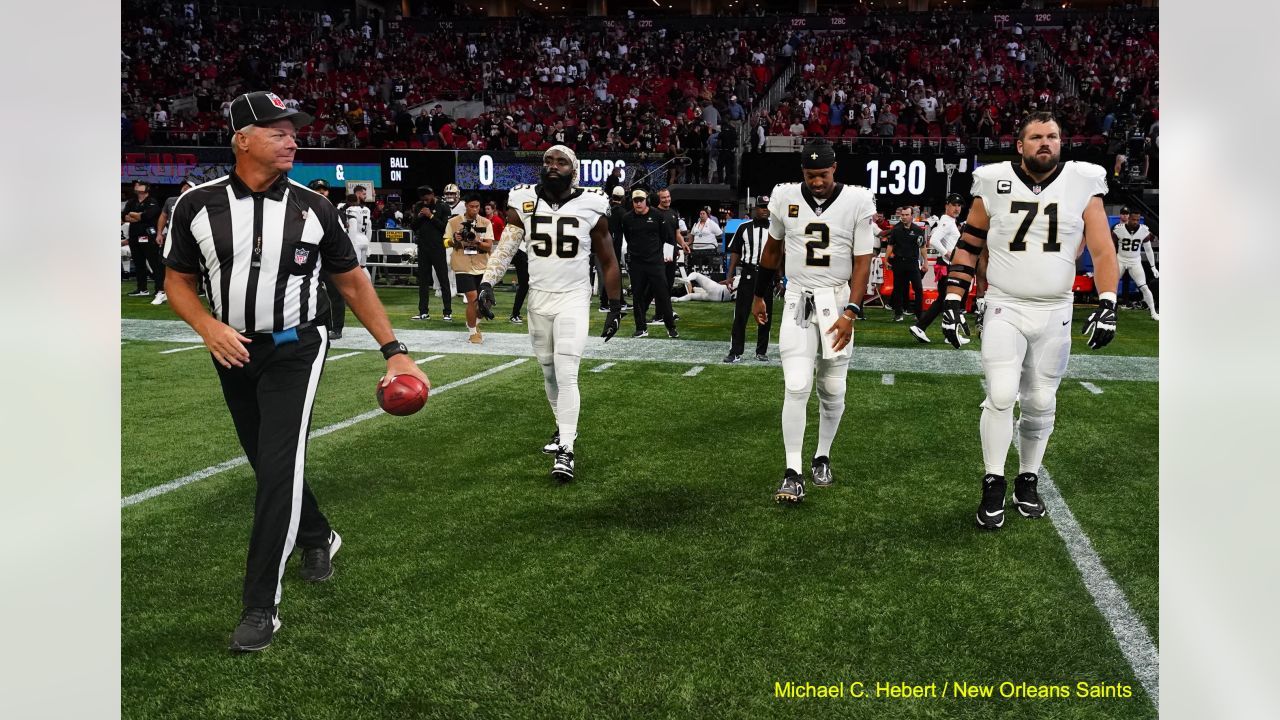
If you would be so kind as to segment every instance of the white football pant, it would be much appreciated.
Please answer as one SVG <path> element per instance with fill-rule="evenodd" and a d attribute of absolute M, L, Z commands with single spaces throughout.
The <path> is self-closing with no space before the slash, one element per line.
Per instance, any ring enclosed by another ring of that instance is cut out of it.
<path fill-rule="evenodd" d="M 807 404 L 814 384 L 815 368 L 817 372 L 817 387 L 820 405 L 818 444 L 814 457 L 829 456 L 832 443 L 839 427 L 845 406 L 846 379 L 850 357 L 845 355 L 829 360 L 822 359 L 820 333 L 825 332 L 834 320 L 825 323 L 816 317 L 811 318 L 809 328 L 800 328 L 795 321 L 796 306 L 801 300 L 801 289 L 791 284 L 777 319 L 780 323 L 779 346 L 783 368 L 785 390 L 782 413 L 782 427 L 787 468 L 803 474 L 804 469 L 801 459 L 806 426 Z M 843 307 L 848 296 L 847 287 L 837 293 L 837 307 Z"/>
<path fill-rule="evenodd" d="M 534 352 L 543 372 L 546 395 L 557 423 L 561 446 L 572 453 L 574 447 L 581 404 L 578 382 L 579 369 L 588 331 L 591 288 L 585 287 L 579 290 L 560 293 L 530 289 L 528 296 L 528 313 L 527 322 Z"/>

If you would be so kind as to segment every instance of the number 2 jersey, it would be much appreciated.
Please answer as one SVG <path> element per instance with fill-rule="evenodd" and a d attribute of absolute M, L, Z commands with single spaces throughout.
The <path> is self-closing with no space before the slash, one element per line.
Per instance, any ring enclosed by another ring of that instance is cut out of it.
<path fill-rule="evenodd" d="M 789 291 L 794 283 L 802 288 L 831 287 L 851 282 L 853 256 L 872 254 L 875 233 L 863 233 L 864 245 L 855 246 L 855 227 L 861 223 L 870 223 L 876 209 L 874 195 L 868 188 L 837 183 L 827 201 L 818 201 L 802 182 L 776 184 L 770 199 L 770 236 L 783 240 L 785 256 L 785 270 Z"/>
<path fill-rule="evenodd" d="M 977 168 L 973 174 L 972 196 L 981 198 L 990 222 L 986 246 L 989 254 L 987 273 L 989 300 L 1010 300 L 1045 309 L 1060 308 L 1072 304 L 1077 252 L 1084 238 L 1083 212 L 1093 197 L 1107 194 L 1106 171 L 1098 165 L 1074 161 L 1062 162 L 1050 176 L 1036 184 L 1019 166 L 1006 161 Z"/>
<path fill-rule="evenodd" d="M 557 204 L 540 195 L 534 185 L 523 184 L 513 187 L 508 196 L 508 206 L 517 212 L 525 228 L 525 247 L 527 252 L 530 289 L 549 292 L 566 292 L 591 288 L 590 275 L 591 232 L 601 217 L 607 216 L 610 207 L 607 195 L 598 188 L 575 188 L 569 199 Z"/>

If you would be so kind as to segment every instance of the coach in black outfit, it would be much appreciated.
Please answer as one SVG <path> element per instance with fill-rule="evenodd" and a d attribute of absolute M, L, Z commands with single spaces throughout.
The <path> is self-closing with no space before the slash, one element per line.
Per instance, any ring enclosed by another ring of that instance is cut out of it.
<path fill-rule="evenodd" d="M 670 287 L 666 284 L 662 247 L 664 242 L 674 244 L 674 238 L 667 233 L 664 218 L 648 206 L 648 194 L 642 188 L 631 192 L 631 209 L 624 214 L 621 221 L 622 232 L 628 246 L 627 264 L 631 281 L 633 309 L 636 327 L 633 337 L 644 337 L 648 335 L 645 313 L 650 297 L 656 302 L 658 316 L 664 320 L 669 337 L 675 338 L 679 336 L 675 325 L 670 298 Z"/>
<path fill-rule="evenodd" d="M 134 186 L 135 198 L 128 201 L 122 212 L 122 222 L 129 222 L 128 235 L 128 244 L 135 268 L 136 290 L 128 296 L 137 297 L 150 295 L 148 288 L 148 277 L 149 273 L 155 280 L 157 293 L 164 291 L 164 271 L 161 265 L 157 241 L 157 224 L 162 208 L 158 201 L 149 195 L 149 184 L 143 181 L 135 181 Z"/>
<path fill-rule="evenodd" d="M 420 200 L 411 207 L 409 226 L 413 232 L 418 251 L 418 262 L 417 275 L 419 290 L 419 303 L 418 314 L 410 318 L 414 320 L 426 320 L 430 318 L 429 301 L 432 294 L 432 274 L 433 269 L 440 284 L 445 319 L 450 319 L 453 290 L 450 285 L 443 236 L 447 224 L 451 217 L 451 210 L 443 200 L 438 199 L 433 188 L 427 184 L 418 188 Z"/>
<path fill-rule="evenodd" d="M 919 319 L 921 314 L 920 310 L 923 298 L 922 275 L 923 265 L 927 262 L 924 255 L 925 239 L 924 229 L 912 222 L 912 211 L 910 207 L 905 206 L 898 209 L 899 222 L 890 230 L 887 242 L 891 250 L 890 261 L 894 284 L 892 299 L 895 322 L 903 320 L 903 311 L 908 299 L 908 287 L 914 290 L 915 296 L 913 314 Z"/>
<path fill-rule="evenodd" d="M 769 196 L 764 195 L 757 197 L 752 220 L 739 225 L 728 247 L 730 262 L 725 283 L 732 283 L 735 268 L 740 268 L 741 272 L 736 292 L 730 351 L 723 363 L 740 363 L 744 351 L 746 326 L 749 319 L 754 319 L 752 312 L 759 259 L 768 238 L 769 214 Z M 766 361 L 773 314 L 772 306 L 774 294 L 769 292 L 767 303 L 770 316 L 765 324 L 758 324 L 755 360 Z"/>
<path fill-rule="evenodd" d="M 302 578 L 320 582 L 332 576 L 332 558 L 342 540 L 330 527 L 304 477 L 306 447 L 313 402 L 329 344 L 324 324 L 330 308 L 317 278 L 326 269 L 356 315 L 381 346 L 388 365 L 383 384 L 396 375 L 409 374 L 428 382 L 396 337 L 367 276 L 358 266 L 354 249 L 333 205 L 326 198 L 287 178 L 296 150 L 296 129 L 311 122 L 311 116 L 290 109 L 274 94 L 260 91 L 237 96 L 230 107 L 236 163 L 232 174 L 184 194 L 176 205 L 164 261 L 170 269 L 169 299 L 172 309 L 202 337 L 212 356 L 240 442 L 256 475 L 257 491 L 243 590 L 244 609 L 229 646 L 236 652 L 267 648 L 280 624 L 277 611 L 285 565 L 296 544 L 302 548 Z M 208 284 L 210 309 L 207 313 L 196 295 L 197 277 Z"/>

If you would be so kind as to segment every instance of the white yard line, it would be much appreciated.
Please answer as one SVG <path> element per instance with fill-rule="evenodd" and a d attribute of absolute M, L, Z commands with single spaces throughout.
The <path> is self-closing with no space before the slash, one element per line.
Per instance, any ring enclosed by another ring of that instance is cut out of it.
<path fill-rule="evenodd" d="M 434 361 L 445 357 L 444 355 L 438 354 L 419 359 L 415 361 L 415 364 L 421 364 Z"/>
<path fill-rule="evenodd" d="M 362 354 L 360 351 L 356 351 L 328 357 L 326 362 L 330 362 Z"/>
<path fill-rule="evenodd" d="M 122 498 L 121 507 L 125 508 L 248 463 L 246 456 L 241 456 L 203 469 L 161 485 L 153 487 L 135 494 Z M 430 392 L 431 396 L 435 396 L 455 388 L 466 385 L 527 362 L 527 358 L 520 358 L 441 386 L 432 388 Z M 381 408 L 376 408 L 348 419 L 311 432 L 308 438 L 313 439 L 342 430 L 369 419 L 385 414 Z"/>
<path fill-rule="evenodd" d="M 1081 381 L 1080 384 L 1088 391 L 1093 394 L 1098 395 L 1102 394 L 1103 390 L 1095 384 L 1089 382 Z"/>
<path fill-rule="evenodd" d="M 882 384 L 885 385 L 890 386 L 895 384 L 895 375 L 891 373 L 887 373 L 882 375 Z"/>
<path fill-rule="evenodd" d="M 194 345 L 192 346 L 184 347 L 162 351 L 159 352 L 159 354 L 170 354 L 204 348 L 207 346 L 203 345 Z"/>
<path fill-rule="evenodd" d="M 591 368 L 590 372 L 597 373 L 601 373 L 616 365 L 616 363 L 612 362 L 606 362 Z"/>
<path fill-rule="evenodd" d="M 692 377 L 697 375 L 704 370 L 704 366 L 697 365 L 694 366 L 684 373 L 684 377 Z"/>

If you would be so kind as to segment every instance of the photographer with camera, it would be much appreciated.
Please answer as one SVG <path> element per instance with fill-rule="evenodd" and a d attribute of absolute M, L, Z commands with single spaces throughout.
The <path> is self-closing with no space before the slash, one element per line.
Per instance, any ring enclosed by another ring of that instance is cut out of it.
<path fill-rule="evenodd" d="M 477 310 L 476 301 L 479 284 L 487 266 L 494 239 L 492 224 L 489 219 L 480 214 L 481 201 L 475 194 L 466 196 L 464 214 L 450 218 L 444 235 L 447 246 L 454 248 L 450 262 L 456 277 L 457 287 L 467 298 L 466 316 L 470 343 L 479 344 L 484 341 L 477 327 Z"/>

